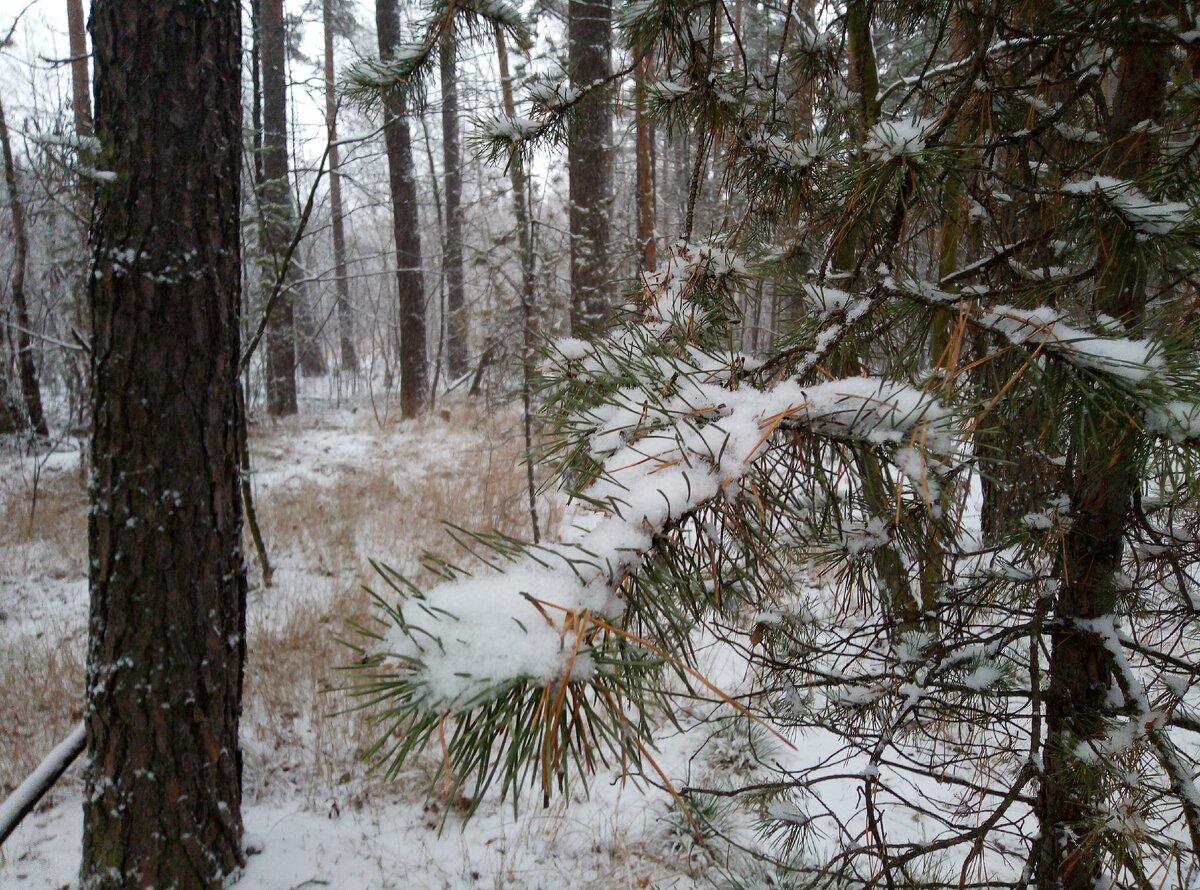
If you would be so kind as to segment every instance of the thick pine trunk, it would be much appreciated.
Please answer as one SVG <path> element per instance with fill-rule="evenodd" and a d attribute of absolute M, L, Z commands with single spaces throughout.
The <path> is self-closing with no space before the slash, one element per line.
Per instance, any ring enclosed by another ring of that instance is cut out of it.
<path fill-rule="evenodd" d="M 338 322 L 341 363 L 343 370 L 355 374 L 359 369 L 348 283 L 340 167 L 340 155 L 337 132 L 337 113 L 333 37 L 332 0 L 323 0 L 324 64 L 326 118 L 329 145 L 329 181 L 331 212 L 331 226 L 334 256 L 336 297 L 336 313 Z"/>
<path fill-rule="evenodd" d="M 240 303 L 241 41 L 239 5 L 95 0 L 91 25 L 95 56 L 96 124 L 105 166 L 116 178 L 99 191 L 92 281 L 94 427 L 89 535 L 91 596 L 86 711 L 88 765 L 84 809 L 82 886 L 94 890 L 217 888 L 242 863 L 241 770 L 238 736 L 245 643 L 245 582 L 242 562 L 236 407 Z"/>
<path fill-rule="evenodd" d="M 1132 518 L 1133 498 L 1140 485 L 1137 424 L 1122 411 L 1098 410 L 1091 423 L 1076 421 L 1072 428 L 1090 432 L 1077 435 L 1071 497 L 1072 522 L 1064 540 L 1059 593 L 1055 601 L 1049 686 L 1045 698 L 1046 739 L 1043 780 L 1037 810 L 1043 828 L 1036 881 L 1039 890 L 1090 890 L 1102 880 L 1107 831 L 1102 786 L 1075 753 L 1078 744 L 1105 737 L 1113 713 L 1108 702 L 1111 683 L 1110 653 L 1093 623 L 1107 623 L 1115 611 L 1125 531 Z M 1161 120 L 1170 56 L 1150 42 L 1130 46 L 1120 58 L 1108 132 L 1114 143 L 1106 173 L 1136 182 L 1147 173 L 1154 152 L 1153 129 L 1144 124 Z M 1146 308 L 1146 281 L 1131 242 L 1136 235 L 1122 222 L 1113 222 L 1105 233 L 1094 308 L 1134 327 L 1143 321 Z"/>
<path fill-rule="evenodd" d="M 853 119 L 851 135 L 857 150 L 861 151 L 870 130 L 880 120 L 881 108 L 878 98 L 878 70 L 872 35 L 871 6 L 862 0 L 849 0 L 846 12 L 846 39 L 848 70 L 848 87 L 857 97 L 858 112 Z M 860 247 L 862 223 L 851 225 L 856 209 L 853 202 L 858 199 L 852 196 L 846 208 L 847 221 L 835 235 L 832 260 L 834 269 L 841 272 L 855 271 L 862 258 Z"/>
<path fill-rule="evenodd" d="M 262 78 L 262 183 L 259 196 L 262 219 L 263 273 L 262 292 L 270 295 L 275 280 L 290 273 L 283 261 L 293 233 L 294 217 L 289 186 L 286 113 L 286 34 L 281 0 L 261 0 L 258 43 Z M 272 306 L 262 306 L 268 314 L 266 333 L 266 384 L 268 413 L 274 417 L 297 414 L 295 311 L 295 298 L 290 286 L 284 286 Z"/>
<path fill-rule="evenodd" d="M 386 103 L 384 132 L 389 170 L 389 181 L 393 213 L 393 229 L 396 248 L 397 280 L 400 333 L 401 412 L 404 417 L 412 417 L 418 413 L 427 401 L 428 383 L 424 287 L 421 266 L 421 245 L 411 142 L 402 100 L 393 95 Z M 376 13 L 380 57 L 391 58 L 400 43 L 400 26 L 396 0 L 377 0 Z"/>
<path fill-rule="evenodd" d="M 609 259 L 609 213 L 611 194 L 611 109 L 609 89 L 597 89 L 578 104 L 576 113 L 571 119 L 568 139 L 569 221 L 571 244 L 571 328 L 573 333 L 585 333 L 602 327 L 608 317 L 614 294 Z M 575 89 L 587 89 L 610 75 L 611 0 L 568 0 L 569 67 L 571 84 Z"/>
<path fill-rule="evenodd" d="M 442 136 L 446 222 L 446 235 L 443 260 L 447 291 L 447 364 L 450 378 L 457 379 L 467 372 L 468 320 L 465 302 L 463 256 L 461 161 L 459 126 L 456 43 L 451 24 L 443 36 L 440 57 L 440 73 L 442 96 Z"/>
<path fill-rule="evenodd" d="M 24 208 L 18 188 L 14 157 L 2 102 L 0 105 L 0 148 L 4 165 L 4 176 L 8 191 L 14 238 L 14 259 L 10 284 L 17 324 L 16 338 L 18 368 L 26 415 L 30 428 L 39 435 L 46 436 L 48 431 L 44 415 L 31 335 L 33 330 L 25 289 L 28 242 Z"/>

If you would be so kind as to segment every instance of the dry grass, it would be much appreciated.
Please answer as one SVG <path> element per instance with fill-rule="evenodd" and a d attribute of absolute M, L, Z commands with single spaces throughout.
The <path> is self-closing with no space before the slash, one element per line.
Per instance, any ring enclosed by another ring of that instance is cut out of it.
<path fill-rule="evenodd" d="M 82 638 L 63 627 L 52 627 L 39 637 L 24 640 L 5 649 L 0 667 L 0 778 L 0 796 L 9 793 L 33 770 L 47 753 L 70 732 L 82 717 L 84 674 Z"/>
<path fill-rule="evenodd" d="M 354 703 L 339 689 L 352 680 L 342 669 L 354 654 L 338 640 L 354 637 L 351 624 L 370 625 L 375 615 L 365 586 L 381 586 L 369 561 L 381 561 L 425 584 L 431 580 L 418 563 L 422 552 L 435 551 L 466 565 L 471 561 L 447 535 L 444 523 L 528 536 L 523 455 L 512 414 L 485 416 L 468 407 L 459 407 L 450 421 L 435 418 L 422 421 L 420 440 L 429 449 L 449 439 L 453 446 L 435 453 L 412 454 L 403 443 L 396 451 L 386 446 L 364 466 L 344 467 L 331 484 L 311 483 L 262 491 L 257 508 L 271 559 L 277 565 L 275 586 L 252 594 L 245 727 L 248 796 L 270 797 L 284 789 L 319 807 L 356 805 L 384 789 L 375 788 L 361 759 L 378 735 L 366 712 L 346 710 Z M 419 463 L 420 473 L 410 473 L 405 461 Z"/>
<path fill-rule="evenodd" d="M 340 669 L 354 656 L 338 639 L 352 636 L 351 623 L 368 624 L 375 615 L 365 584 L 380 588 L 370 560 L 383 562 L 425 585 L 433 580 L 420 565 L 421 554 L 431 550 L 465 567 L 473 562 L 446 533 L 444 521 L 473 530 L 497 530 L 523 538 L 529 533 L 522 444 L 516 415 L 456 406 L 450 418 L 433 417 L 412 425 L 379 429 L 369 413 L 307 416 L 254 431 L 259 516 L 275 570 L 275 584 L 265 589 L 248 536 L 245 544 L 249 579 L 248 652 L 242 733 L 245 802 L 293 806 L 330 815 L 364 807 L 377 820 L 398 812 L 434 833 L 441 829 L 441 802 L 421 808 L 422 768 L 436 766 L 436 753 L 397 780 L 387 782 L 362 759 L 380 730 L 340 689 L 352 679 Z M 26 619 L 19 634 L 0 623 L 0 705 L 0 794 L 21 781 L 81 717 L 86 595 L 78 579 L 86 565 L 86 496 L 77 473 L 66 472 L 42 481 L 35 523 L 28 523 L 28 501 L 16 486 L 0 490 L 0 557 L 37 585 L 61 568 L 76 595 L 69 608 L 56 608 L 45 625 Z M 664 845 L 662 827 L 652 815 L 642 827 L 615 814 L 580 816 L 558 802 L 553 810 L 530 813 L 504 840 L 493 887 L 514 887 L 565 881 L 580 888 L 645 887 L 660 877 L 676 874 L 688 857 Z M 380 873 L 394 879 L 395 863 L 365 848 L 362 857 L 380 856 Z M 560 843 L 573 853 L 559 863 L 545 853 Z M 490 844 L 506 829 L 493 827 L 481 843 Z M 557 526 L 558 515 L 542 515 L 543 529 Z M 0 562 L 1 577 L 18 577 Z M 459 877 L 447 870 L 446 886 Z"/>
<path fill-rule="evenodd" d="M 369 783 L 360 755 L 374 742 L 375 731 L 363 713 L 342 714 L 350 702 L 336 690 L 346 679 L 338 669 L 352 654 L 337 640 L 350 634 L 348 623 L 371 621 L 370 597 L 362 588 L 375 582 L 369 560 L 377 559 L 426 581 L 418 559 L 426 549 L 464 560 L 446 534 L 443 520 L 469 528 L 529 535 L 517 421 L 511 413 L 485 414 L 469 406 L 457 406 L 448 420 L 438 417 L 419 421 L 419 427 L 379 429 L 366 411 L 351 419 L 352 431 L 373 444 L 364 461 L 343 465 L 334 458 L 319 473 L 284 486 L 264 486 L 258 493 L 259 516 L 277 574 L 273 588 L 263 590 L 249 539 L 246 555 L 251 580 L 249 649 L 243 726 L 247 799 L 286 795 L 318 807 L 359 803 Z M 0 659 L 0 794 L 13 789 L 82 716 L 85 615 L 77 606 L 59 610 L 35 633 L 10 635 Z M 0 544 L 5 578 L 21 579 L 35 590 L 42 579 L 80 579 L 86 567 L 86 493 L 78 473 L 62 472 L 39 479 L 35 520 L 30 522 L 30 486 L 10 486 L 0 502 Z M 317 414 L 255 432 L 255 452 L 287 460 L 295 437 L 331 428 L 329 420 Z M 418 454 L 411 450 L 423 441 L 428 449 L 447 441 L 453 446 Z M 421 471 L 407 472 L 415 456 Z"/>
<path fill-rule="evenodd" d="M 86 570 L 86 490 L 77 472 L 41 472 L 36 476 L 23 474 L 0 490 L 0 552 L 4 553 L 3 577 L 48 577 L 56 579 L 84 574 Z"/>
<path fill-rule="evenodd" d="M 86 571 L 86 495 L 77 473 L 60 472 L 10 479 L 0 499 L 0 582 L 22 600 L 19 615 L 0 614 L 0 634 L 9 620 L 16 621 L 29 615 L 46 614 L 37 627 L 4 644 L 0 657 L 0 795 L 11 791 L 36 767 L 42 757 L 69 732 L 82 715 L 84 642 L 82 618 L 70 618 L 52 601 L 66 599 L 69 592 L 63 583 L 82 579 Z"/>

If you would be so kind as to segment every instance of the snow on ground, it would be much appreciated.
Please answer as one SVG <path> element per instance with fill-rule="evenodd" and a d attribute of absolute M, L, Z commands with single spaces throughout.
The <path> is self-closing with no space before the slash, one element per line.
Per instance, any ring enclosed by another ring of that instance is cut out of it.
<path fill-rule="evenodd" d="M 86 539 L 78 540 L 79 548 L 75 553 L 75 542 L 41 538 L 17 546 L 10 536 L 18 532 L 17 525 L 29 525 L 31 503 L 34 507 L 33 522 L 41 521 L 38 509 L 44 514 L 49 493 L 65 486 L 79 490 L 78 504 L 82 503 L 82 483 L 79 478 L 80 453 L 87 446 L 78 440 L 64 439 L 43 453 L 29 454 L 14 447 L 0 447 L 0 504 L 7 508 L 10 527 L 0 532 L 0 652 L 8 639 L 56 632 L 67 617 L 85 614 L 87 606 Z M 83 515 L 78 515 L 76 531 L 85 529 Z"/>
<path fill-rule="evenodd" d="M 340 890 L 407 888 L 446 890 L 453 888 L 603 888 L 659 886 L 686 890 L 696 885 L 686 874 L 671 875 L 663 866 L 665 810 L 629 785 L 623 790 L 600 783 L 588 803 L 524 812 L 516 819 L 508 807 L 485 808 L 464 826 L 450 825 L 439 832 L 439 813 L 412 801 L 377 802 L 356 810 L 317 809 L 284 800 L 250 804 L 243 809 L 249 855 L 243 875 L 231 885 L 239 890 L 295 890 L 302 887 L 325 887 Z M 33 814 L 5 846 L 7 859 L 0 865 L 0 887 L 57 888 L 72 886 L 79 864 L 82 811 L 77 792 L 58 796 L 54 805 Z"/>
<path fill-rule="evenodd" d="M 372 412 L 310 402 L 298 418 L 253 431 L 254 488 L 275 571 L 274 587 L 264 589 L 253 551 L 247 550 L 251 638 L 243 735 L 246 763 L 244 818 L 250 857 L 236 888 L 288 890 L 301 887 L 538 888 L 691 887 L 699 860 L 665 792 L 624 781 L 615 773 L 596 775 L 588 798 L 541 807 L 540 794 L 523 794 L 518 817 L 509 802 L 487 799 L 465 825 L 454 803 L 426 802 L 419 774 L 388 782 L 355 757 L 365 746 L 362 730 L 334 712 L 345 706 L 324 691 L 338 682 L 331 668 L 347 659 L 330 638 L 344 632 L 336 612 L 349 593 L 373 582 L 367 559 L 379 558 L 403 571 L 419 573 L 418 558 L 425 547 L 449 545 L 436 523 L 443 518 L 484 529 L 522 515 L 520 462 L 497 444 L 506 436 L 516 441 L 516 418 L 508 408 L 495 413 L 460 407 L 418 422 L 378 424 Z M 42 454 L 23 454 L 15 445 L 0 454 L 0 505 L 10 517 L 25 517 L 35 490 L 40 498 L 31 525 L 0 528 L 0 676 L 15 682 L 54 649 L 68 654 L 81 672 L 87 609 L 85 498 L 79 442 L 67 441 Z M 78 762 L 0 850 L 0 886 L 50 890 L 73 886 L 80 857 L 82 779 Z M 27 745 L 35 764 L 79 716 L 81 701 L 65 688 L 45 721 L 35 713 L 5 713 L 11 702 L 0 703 L 0 747 Z M 255 672 L 294 670 L 296 665 L 320 675 L 298 680 L 299 692 L 281 695 Z M 462 486 L 496 487 L 474 498 L 494 515 L 454 515 L 454 506 L 471 504 Z M 663 761 L 673 774 L 684 775 L 692 749 L 677 743 Z"/>

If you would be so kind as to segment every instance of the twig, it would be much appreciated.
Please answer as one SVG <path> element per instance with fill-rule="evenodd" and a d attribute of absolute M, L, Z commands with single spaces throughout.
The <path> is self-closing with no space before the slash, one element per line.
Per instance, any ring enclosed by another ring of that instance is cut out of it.
<path fill-rule="evenodd" d="M 85 724 L 80 722 L 67 738 L 60 742 L 29 776 L 0 806 L 0 845 L 6 840 L 25 817 L 30 813 L 49 790 L 65 772 L 83 750 L 86 742 Z"/>

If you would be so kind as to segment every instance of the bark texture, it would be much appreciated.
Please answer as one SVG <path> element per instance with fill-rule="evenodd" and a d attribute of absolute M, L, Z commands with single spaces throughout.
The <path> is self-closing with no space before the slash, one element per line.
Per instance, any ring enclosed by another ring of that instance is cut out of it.
<path fill-rule="evenodd" d="M 72 83 L 72 107 L 76 130 L 78 135 L 90 135 L 93 129 L 86 39 L 85 22 L 82 0 L 67 0 L 69 46 L 70 48 Z"/>
<path fill-rule="evenodd" d="M 293 233 L 294 217 L 289 186 L 286 111 L 286 34 L 281 0 L 261 0 L 258 44 L 261 62 L 263 127 L 261 156 L 263 180 L 259 196 L 262 224 L 263 268 L 263 291 L 270 294 L 275 279 L 290 274 L 283 261 Z M 272 305 L 262 307 L 269 314 L 266 335 L 266 384 L 268 413 L 273 416 L 297 414 L 295 300 L 290 287 L 284 287 Z"/>
<path fill-rule="evenodd" d="M 340 153 L 338 145 L 333 34 L 333 19 L 332 0 L 323 0 L 324 64 L 326 119 L 329 144 L 329 181 L 331 212 L 331 226 L 335 268 L 336 308 L 342 369 L 353 374 L 359 369 L 348 283 L 340 167 Z"/>
<path fill-rule="evenodd" d="M 595 89 L 579 103 L 570 125 L 568 151 L 571 253 L 571 328 L 574 333 L 585 333 L 603 326 L 609 314 L 611 302 L 612 274 L 609 264 L 609 214 L 611 199 L 611 103 L 609 89 Z M 569 74 L 572 86 L 578 90 L 592 87 L 609 77 L 612 9 L 611 0 L 570 0 L 568 7 Z"/>
<path fill-rule="evenodd" d="M 446 235 L 443 264 L 447 291 L 447 366 L 450 379 L 457 379 L 468 371 L 468 322 L 465 301 L 463 258 L 463 220 L 456 48 L 453 17 L 442 38 L 440 57 L 440 76 L 442 96 L 442 137 L 446 222 Z"/>
<path fill-rule="evenodd" d="M 9 197 L 14 243 L 14 257 L 10 284 L 17 324 L 16 336 L 18 368 L 26 416 L 30 428 L 39 435 L 46 436 L 48 431 L 44 415 L 31 335 L 33 330 L 25 288 L 28 247 L 28 238 L 24 207 L 18 188 L 14 158 L 3 106 L 0 102 L 0 148 L 4 165 L 4 175 Z"/>
<path fill-rule="evenodd" d="M 655 207 L 656 203 L 655 184 L 654 127 L 646 112 L 646 80 L 651 70 L 651 59 L 647 56 L 638 63 L 634 71 L 636 167 L 637 197 L 636 212 L 638 245 L 642 256 L 642 266 L 647 271 L 654 271 L 656 266 Z"/>
<path fill-rule="evenodd" d="M 106 167 L 116 178 L 99 189 L 90 298 L 94 337 L 93 365 L 94 423 L 89 541 L 91 598 L 87 678 L 87 766 L 81 882 L 86 889 L 215 888 L 242 862 L 241 769 L 238 737 L 245 644 L 245 603 L 236 417 L 240 290 L 239 214 L 241 163 L 241 28 L 239 4 L 96 0 L 90 20 L 95 51 L 96 125 Z"/>
<path fill-rule="evenodd" d="M 421 246 L 411 141 L 402 101 L 399 96 L 393 95 L 386 100 L 384 132 L 389 170 L 389 181 L 393 210 L 393 227 L 396 251 L 400 346 L 401 410 L 403 416 L 410 417 L 418 413 L 427 401 L 428 383 L 424 288 L 421 266 Z M 377 0 L 376 13 L 380 58 L 391 58 L 400 43 L 400 25 L 396 0 Z"/>
<path fill-rule="evenodd" d="M 1095 622 L 1110 621 L 1117 604 L 1117 573 L 1121 570 L 1125 530 L 1132 520 L 1133 498 L 1141 483 L 1137 425 L 1123 411 L 1082 408 L 1093 412 L 1094 429 L 1073 443 L 1072 522 L 1064 540 L 1059 594 L 1055 602 L 1056 623 L 1050 661 L 1050 684 L 1044 701 L 1047 733 L 1044 776 L 1037 806 L 1043 832 L 1036 879 L 1039 890 L 1088 890 L 1102 883 L 1104 859 L 1113 846 L 1104 811 L 1104 791 L 1091 770 L 1075 753 L 1079 744 L 1104 737 L 1114 712 L 1108 691 L 1112 682 L 1111 657 Z M 1161 121 L 1170 57 L 1150 41 L 1139 45 L 1132 41 L 1120 58 L 1108 132 L 1113 143 L 1106 172 L 1135 182 L 1146 175 L 1153 155 L 1153 129 L 1143 123 Z M 1133 229 L 1116 221 L 1102 233 L 1101 269 L 1093 307 L 1133 327 L 1142 322 L 1146 311 L 1146 274 L 1132 249 Z M 1076 430 L 1092 426 L 1076 422 Z"/>

